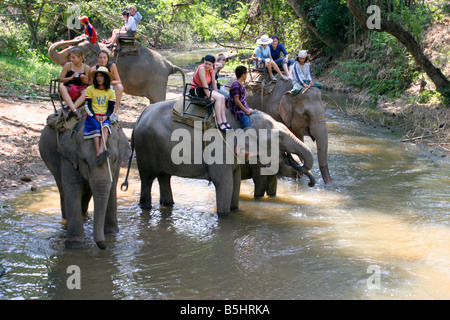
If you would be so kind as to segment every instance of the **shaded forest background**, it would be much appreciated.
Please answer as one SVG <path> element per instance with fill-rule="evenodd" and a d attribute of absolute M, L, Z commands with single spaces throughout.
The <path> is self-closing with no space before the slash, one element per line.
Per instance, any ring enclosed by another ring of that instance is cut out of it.
<path fill-rule="evenodd" d="M 349 86 L 365 89 L 374 102 L 381 96 L 387 96 L 393 99 L 400 97 L 414 82 L 426 83 L 414 97 L 415 101 L 426 103 L 448 103 L 448 86 L 450 49 L 448 27 L 450 12 L 449 2 L 445 0 L 245 0 L 238 1 L 217 0 L 153 0 L 136 4 L 143 18 L 138 27 L 138 39 L 146 46 L 156 49 L 174 49 L 185 50 L 200 46 L 217 45 L 236 50 L 241 56 L 250 55 L 261 34 L 278 35 L 292 57 L 301 49 L 308 49 L 313 57 L 315 76 L 332 76 Z M 133 3 L 121 0 L 64 1 L 52 0 L 0 0 L 0 92 L 10 93 L 20 91 L 24 94 L 37 95 L 48 84 L 48 80 L 59 75 L 60 67 L 53 64 L 47 56 L 47 47 L 55 41 L 72 38 L 83 32 L 82 28 L 69 31 L 66 21 L 73 20 L 77 12 L 88 15 L 100 38 L 109 38 L 112 30 L 122 25 L 121 12 Z M 440 23 L 447 27 L 440 46 L 433 50 L 438 53 L 432 56 L 423 51 L 427 40 L 427 30 L 434 24 Z M 364 22 L 371 15 L 365 11 L 372 3 L 380 7 L 381 29 L 369 30 Z M 409 36 L 409 41 L 416 42 L 416 48 L 410 47 L 397 36 L 402 32 Z M 442 76 L 430 74 L 429 70 L 437 70 Z M 24 76 L 19 79 L 10 75 L 19 73 Z M 422 55 L 427 60 L 421 61 Z M 356 7 L 359 11 L 351 10 Z"/>

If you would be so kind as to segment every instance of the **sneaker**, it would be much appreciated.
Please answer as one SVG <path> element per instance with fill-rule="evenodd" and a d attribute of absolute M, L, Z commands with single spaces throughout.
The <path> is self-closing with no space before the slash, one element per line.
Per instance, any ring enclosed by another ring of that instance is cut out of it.
<path fill-rule="evenodd" d="M 284 81 L 288 81 L 289 80 L 287 76 L 283 75 L 282 78 Z"/>
<path fill-rule="evenodd" d="M 274 76 L 272 76 L 271 78 L 271 82 L 272 81 L 276 83 L 277 81 L 276 77 Z"/>
<path fill-rule="evenodd" d="M 109 119 L 110 119 L 111 124 L 116 124 L 114 123 L 118 122 L 118 115 L 116 113 L 112 113 Z"/>

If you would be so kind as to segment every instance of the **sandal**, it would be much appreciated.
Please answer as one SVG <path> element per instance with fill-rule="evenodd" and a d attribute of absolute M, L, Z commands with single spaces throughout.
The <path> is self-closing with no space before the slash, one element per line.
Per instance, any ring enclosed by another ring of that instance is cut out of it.
<path fill-rule="evenodd" d="M 224 122 L 223 122 L 219 124 L 218 127 L 220 131 L 226 131 L 227 129 L 226 123 Z M 221 127 L 224 126 L 224 128 Z"/>
<path fill-rule="evenodd" d="M 232 129 L 231 125 L 227 122 L 224 122 L 224 123 L 226 126 L 226 130 L 231 130 Z"/>
<path fill-rule="evenodd" d="M 105 162 L 109 156 L 109 154 L 108 150 L 104 150 L 99 156 L 96 160 L 96 163 L 97 167 L 101 167 Z"/>

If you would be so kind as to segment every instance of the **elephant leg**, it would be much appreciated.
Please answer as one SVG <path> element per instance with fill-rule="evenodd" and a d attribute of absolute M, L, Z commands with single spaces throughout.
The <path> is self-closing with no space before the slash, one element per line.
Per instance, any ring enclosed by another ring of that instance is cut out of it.
<path fill-rule="evenodd" d="M 276 175 L 269 175 L 271 176 L 267 176 L 267 185 L 266 189 L 267 195 L 271 197 L 275 197 L 276 196 L 277 188 L 277 179 Z"/>
<path fill-rule="evenodd" d="M 79 248 L 84 247 L 84 232 L 82 216 L 82 201 L 83 187 L 82 189 L 83 181 L 81 175 L 74 169 L 71 163 L 63 161 L 62 164 L 61 169 L 64 174 L 64 179 L 62 179 L 62 183 L 63 195 L 65 200 L 64 202 L 67 225 L 67 239 L 64 245 L 68 248 Z"/>
<path fill-rule="evenodd" d="M 254 193 L 254 197 L 257 198 L 262 198 L 265 194 L 267 187 L 267 176 L 259 176 L 258 179 L 253 179 L 253 180 L 255 184 Z"/>
<path fill-rule="evenodd" d="M 254 190 L 254 197 L 257 198 L 262 198 L 265 194 L 267 187 L 267 175 L 262 175 L 261 172 L 261 166 L 259 165 L 253 165 L 251 171 L 252 179 L 255 185 Z"/>
<path fill-rule="evenodd" d="M 241 168 L 239 165 L 238 167 L 233 173 L 233 186 L 231 204 L 230 208 L 231 210 L 235 210 L 239 209 L 239 199 L 241 180 Z"/>
<path fill-rule="evenodd" d="M 64 197 L 63 190 L 61 182 L 57 182 L 57 185 L 60 197 L 60 205 L 62 217 L 62 219 L 66 220 L 65 206 L 65 202 Z"/>
<path fill-rule="evenodd" d="M 211 179 L 215 186 L 216 192 L 216 197 L 217 211 L 218 215 L 226 215 L 230 213 L 231 204 L 233 193 L 233 172 L 231 172 L 231 168 L 229 169 L 220 168 L 219 166 L 211 165 L 209 171 Z"/>
<path fill-rule="evenodd" d="M 152 208 L 151 191 L 154 178 L 150 178 L 141 175 L 141 189 L 139 206 L 144 210 L 149 210 Z"/>
<path fill-rule="evenodd" d="M 160 189 L 160 205 L 165 206 L 173 206 L 174 202 L 173 200 L 173 196 L 170 183 L 171 175 L 170 175 L 162 173 L 158 176 L 158 180 Z"/>
<path fill-rule="evenodd" d="M 83 184 L 82 206 L 82 214 L 84 219 L 87 218 L 89 203 L 92 197 L 92 193 L 90 189 L 89 184 L 85 181 Z"/>

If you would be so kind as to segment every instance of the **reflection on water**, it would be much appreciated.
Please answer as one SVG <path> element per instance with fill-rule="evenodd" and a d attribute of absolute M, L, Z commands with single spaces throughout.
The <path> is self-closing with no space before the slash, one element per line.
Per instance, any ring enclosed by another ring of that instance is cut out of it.
<path fill-rule="evenodd" d="M 309 188 L 303 180 L 279 179 L 277 198 L 253 199 L 253 184 L 249 179 L 241 184 L 240 210 L 225 218 L 215 216 L 215 189 L 207 181 L 172 178 L 175 205 L 171 208 L 160 206 L 158 183 L 154 184 L 152 192 L 154 209 L 142 212 L 138 207 L 140 183 L 136 167 L 132 169 L 128 192 L 118 191 L 120 234 L 107 236 L 108 248 L 103 251 L 97 250 L 92 235 L 92 218 L 85 222 L 87 248 L 80 250 L 64 250 L 65 226 L 61 224 L 58 193 L 55 186 L 40 187 L 36 192 L 25 192 L 14 199 L 3 203 L 0 209 L 0 264 L 8 271 L 0 280 L 0 298 L 7 299 L 316 299 L 450 299 L 450 286 L 449 173 L 448 159 L 434 157 L 413 145 L 399 143 L 395 134 L 366 126 L 329 109 L 326 114 L 330 129 L 329 162 L 334 188 L 325 188 L 319 177 L 315 188 Z M 67 285 L 69 265 L 78 265 L 81 271 L 81 290 L 68 290 Z M 379 270 L 379 287 L 368 286 L 368 278 L 374 274 L 368 271 L 373 266 Z M 317 178 L 320 174 L 316 162 L 313 172 Z M 122 169 L 119 181 L 123 181 L 126 169 Z M 315 151 L 315 146 L 307 139 L 307 143 Z"/>

